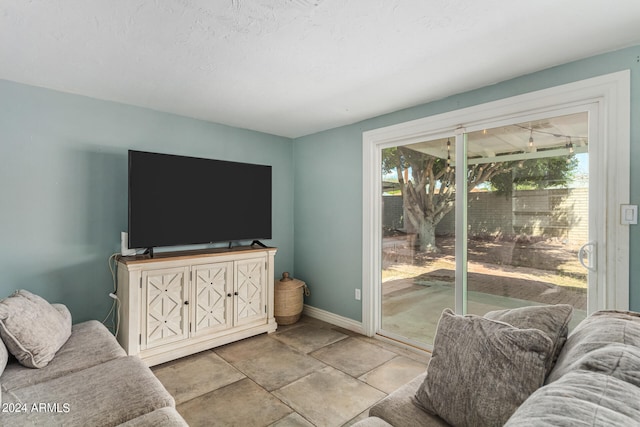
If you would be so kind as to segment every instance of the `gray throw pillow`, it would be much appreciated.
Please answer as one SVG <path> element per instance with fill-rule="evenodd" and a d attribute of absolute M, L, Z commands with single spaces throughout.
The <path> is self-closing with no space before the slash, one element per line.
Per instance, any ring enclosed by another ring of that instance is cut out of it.
<path fill-rule="evenodd" d="M 71 316 L 64 315 L 55 307 L 42 298 L 26 290 L 19 290 L 12 295 L 0 301 L 0 334 L 9 351 L 13 354 L 22 365 L 32 368 L 41 368 L 47 365 L 53 358 L 55 354 L 71 335 Z"/>
<path fill-rule="evenodd" d="M 485 318 L 504 322 L 521 329 L 538 329 L 545 333 L 551 340 L 553 345 L 552 357 L 547 360 L 547 374 L 551 371 L 557 358 L 567 339 L 569 325 L 573 312 L 573 306 L 565 304 L 558 304 L 556 305 L 536 306 L 522 307 L 513 309 L 499 310 L 489 312 L 484 315 Z"/>
<path fill-rule="evenodd" d="M 502 426 L 523 401 L 544 383 L 547 359 L 551 357 L 553 345 L 549 337 L 538 329 L 520 329 L 504 323 L 472 315 L 460 316 L 445 308 L 438 323 L 432 356 L 428 365 L 426 378 L 417 391 L 414 402 L 429 413 L 438 415 L 453 426 Z"/>
<path fill-rule="evenodd" d="M 1 376 L 8 362 L 9 356 L 9 355 L 8 351 L 3 341 L 1 339 L 0 342 L 0 374 Z"/>
<path fill-rule="evenodd" d="M 57 303 L 53 303 L 55 304 L 51 304 L 63 317 L 65 321 L 65 325 L 68 324 L 70 329 L 71 328 L 72 322 L 72 317 L 70 312 L 66 305 Z"/>

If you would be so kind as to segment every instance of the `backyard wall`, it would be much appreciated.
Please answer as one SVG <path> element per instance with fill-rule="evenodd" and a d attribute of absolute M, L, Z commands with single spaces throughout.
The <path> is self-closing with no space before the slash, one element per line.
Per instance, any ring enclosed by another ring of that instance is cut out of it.
<path fill-rule="evenodd" d="M 547 238 L 557 238 L 570 243 L 584 243 L 588 241 L 588 188 L 572 188 L 570 189 L 556 189 L 515 191 L 511 197 L 486 191 L 471 193 L 468 198 L 468 217 L 469 233 L 474 236 L 495 236 L 500 235 L 506 237 L 519 235 L 540 236 Z M 383 227 L 391 230 L 396 229 L 413 232 L 403 221 L 402 195 L 385 195 L 383 199 Z M 436 235 L 455 235 L 455 214 L 452 210 L 441 220 L 436 229 Z"/>

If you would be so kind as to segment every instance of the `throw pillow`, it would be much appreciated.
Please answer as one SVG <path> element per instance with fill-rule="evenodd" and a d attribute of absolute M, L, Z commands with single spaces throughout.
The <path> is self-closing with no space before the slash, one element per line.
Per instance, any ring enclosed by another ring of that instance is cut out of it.
<path fill-rule="evenodd" d="M 460 316 L 445 308 L 438 323 L 432 356 L 428 365 L 426 378 L 416 394 L 414 401 L 427 412 L 438 415 L 453 426 L 502 426 L 524 400 L 544 383 L 547 359 L 551 356 L 553 344 L 546 334 L 536 329 L 520 329 L 504 323 L 472 315 Z"/>
<path fill-rule="evenodd" d="M 67 327 L 67 323 L 69 328 L 71 328 L 72 324 L 72 317 L 70 312 L 66 305 L 62 304 L 57 304 L 53 303 L 55 304 L 51 304 L 62 316 L 65 322 L 65 328 Z"/>
<path fill-rule="evenodd" d="M 537 306 L 533 306 L 502 310 L 491 311 L 484 315 L 485 318 L 504 322 L 521 329 L 538 329 L 545 333 L 551 340 L 553 344 L 552 357 L 547 360 L 547 374 L 551 371 L 557 358 L 567 339 L 569 324 L 573 311 L 573 306 L 565 304 L 557 304 L 559 305 Z"/>
<path fill-rule="evenodd" d="M 1 376 L 8 362 L 9 356 L 9 355 L 8 351 L 3 341 L 1 339 L 0 342 L 0 374 Z"/>
<path fill-rule="evenodd" d="M 55 354 L 71 335 L 71 318 L 61 314 L 59 310 L 42 298 L 26 290 L 19 290 L 11 296 L 0 301 L 0 334 L 9 351 L 13 354 L 22 365 L 32 368 L 41 368 L 47 365 L 53 358 Z"/>

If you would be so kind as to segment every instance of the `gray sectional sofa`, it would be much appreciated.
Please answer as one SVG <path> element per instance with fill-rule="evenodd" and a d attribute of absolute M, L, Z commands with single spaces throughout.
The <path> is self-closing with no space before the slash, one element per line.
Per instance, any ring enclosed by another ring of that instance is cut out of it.
<path fill-rule="evenodd" d="M 561 321 L 532 326 L 541 319 L 534 308 L 524 313 L 519 309 L 494 312 L 494 319 L 478 320 L 478 316 L 457 316 L 463 318 L 472 317 L 473 328 L 468 328 L 469 324 L 456 318 L 456 329 L 441 329 L 440 323 L 434 346 L 434 353 L 427 371 L 393 393 L 370 409 L 369 418 L 360 421 L 356 426 L 462 426 L 466 425 L 547 426 L 640 426 L 640 313 L 616 311 L 599 311 L 583 320 L 564 341 Z M 486 331 L 487 322 L 503 323 L 499 332 L 492 330 L 491 334 L 498 335 L 499 351 L 512 358 L 510 351 L 501 346 L 506 342 L 520 351 L 524 348 L 525 357 L 514 366 L 501 364 L 500 355 L 496 355 L 490 347 L 496 347 L 492 336 L 484 336 L 476 342 L 466 334 L 471 333 L 482 335 L 476 327 Z M 508 320 L 514 320 L 534 344 L 518 342 L 519 331 L 508 330 Z M 550 337 L 547 348 L 537 333 L 551 326 L 544 335 L 559 331 L 555 338 Z M 437 352 L 438 348 L 461 353 L 459 358 Z M 435 378 L 428 379 L 433 367 L 437 372 Z M 458 346 L 442 343 L 445 339 L 450 343 L 458 342 Z M 534 355 L 527 362 L 526 355 Z M 445 379 L 449 384 L 437 383 Z"/>
<path fill-rule="evenodd" d="M 137 357 L 127 356 L 112 334 L 99 321 L 88 321 L 71 326 L 71 316 L 64 305 L 51 304 L 26 291 L 19 291 L 12 296 L 0 301 L 0 360 L 1 384 L 0 425 L 7 426 L 63 425 L 68 426 L 187 426 L 187 422 L 176 412 L 174 400 L 146 365 Z"/>

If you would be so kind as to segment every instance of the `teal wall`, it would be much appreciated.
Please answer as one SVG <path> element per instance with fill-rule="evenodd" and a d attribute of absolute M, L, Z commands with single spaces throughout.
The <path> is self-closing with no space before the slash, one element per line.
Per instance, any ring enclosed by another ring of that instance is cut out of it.
<path fill-rule="evenodd" d="M 276 272 L 293 269 L 293 197 L 292 140 L 130 106 L 52 91 L 0 80 L 0 257 L 0 296 L 8 295 L 17 289 L 26 289 L 39 294 L 52 302 L 62 302 L 68 305 L 76 322 L 88 319 L 104 319 L 110 307 L 112 283 L 107 261 L 111 254 L 120 250 L 120 232 L 127 230 L 127 149 L 134 149 L 273 165 L 273 240 L 265 242 L 279 248 L 276 258 Z M 236 191 L 231 183 L 227 191 Z"/>
<path fill-rule="evenodd" d="M 441 100 L 294 140 L 295 179 L 294 198 L 295 235 L 294 239 L 295 255 L 294 261 L 296 276 L 309 284 L 311 295 L 306 302 L 317 308 L 359 321 L 362 316 L 361 302 L 354 299 L 354 289 L 362 287 L 362 229 L 362 132 L 521 94 L 627 69 L 631 69 L 631 203 L 640 204 L 640 55 L 640 46 L 597 56 L 560 66 Z M 640 264 L 632 261 L 630 269 L 630 305 L 632 310 L 640 311 Z M 640 226 L 632 226 L 630 230 L 630 259 L 634 260 L 640 258 Z"/>

